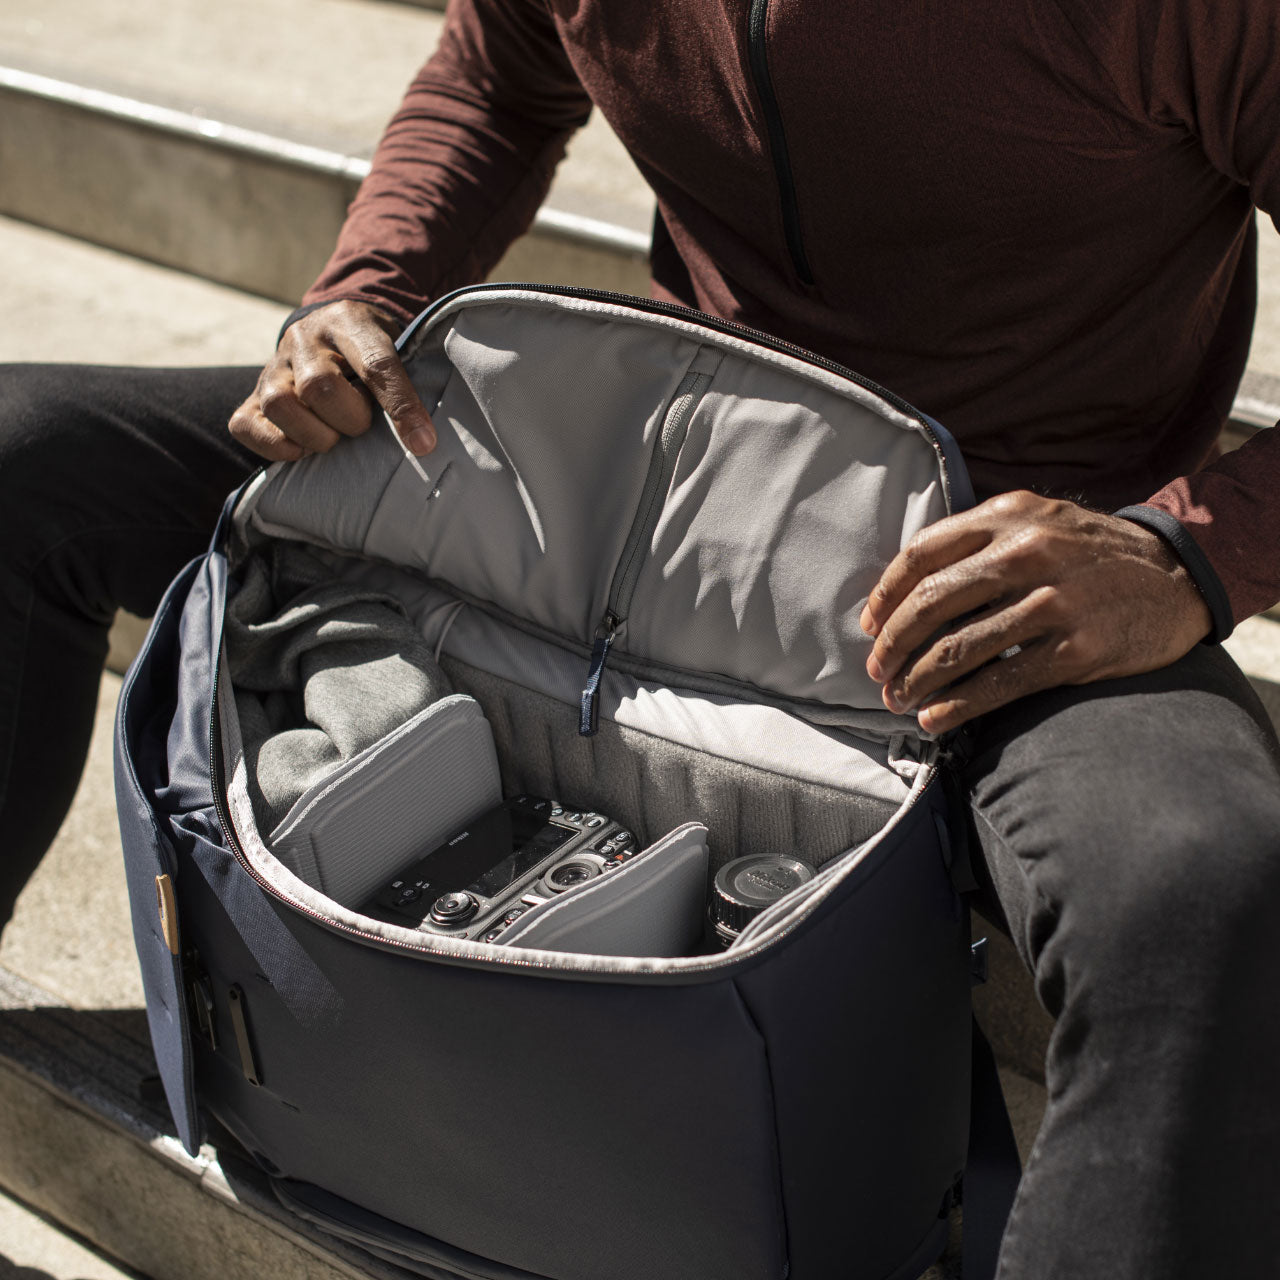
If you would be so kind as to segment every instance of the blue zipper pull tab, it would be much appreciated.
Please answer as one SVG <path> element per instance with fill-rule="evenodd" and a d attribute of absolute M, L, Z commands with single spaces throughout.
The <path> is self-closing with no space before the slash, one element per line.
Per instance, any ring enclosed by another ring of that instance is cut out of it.
<path fill-rule="evenodd" d="M 593 736 L 598 730 L 599 707 L 598 703 L 599 687 L 610 649 L 615 637 L 617 621 L 612 614 L 606 614 L 604 622 L 595 640 L 587 680 L 581 694 L 579 729 L 580 736 Z"/>

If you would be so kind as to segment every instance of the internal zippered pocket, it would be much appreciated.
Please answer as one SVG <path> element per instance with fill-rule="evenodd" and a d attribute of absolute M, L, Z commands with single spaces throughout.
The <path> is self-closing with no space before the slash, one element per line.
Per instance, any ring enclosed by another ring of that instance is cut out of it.
<path fill-rule="evenodd" d="M 598 688 L 617 630 L 627 618 L 651 537 L 662 512 L 663 499 L 669 488 L 693 416 L 723 357 L 723 353 L 706 348 L 699 352 L 669 401 L 655 442 L 636 514 L 611 579 L 605 612 L 596 631 L 589 671 L 580 704 L 579 733 L 589 737 L 598 730 Z"/>

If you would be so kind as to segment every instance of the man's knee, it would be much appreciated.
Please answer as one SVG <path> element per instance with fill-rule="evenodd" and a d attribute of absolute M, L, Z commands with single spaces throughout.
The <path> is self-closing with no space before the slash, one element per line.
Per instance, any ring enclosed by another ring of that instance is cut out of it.
<path fill-rule="evenodd" d="M 1095 1010 L 1108 1009 L 1122 1016 L 1142 1009 L 1163 1008 L 1174 1018 L 1178 1008 L 1207 1007 L 1236 983 L 1251 984 L 1260 997 L 1280 978 L 1280 792 L 1273 780 L 1270 786 L 1241 787 L 1227 793 L 1192 795 L 1174 811 L 1152 816 L 1140 838 L 1111 850 L 1111 867 L 1092 859 L 1093 874 L 1083 883 L 1065 887 L 1055 906 L 1045 957 L 1058 974 L 1059 998 L 1070 998 L 1072 988 L 1087 995 Z"/>
<path fill-rule="evenodd" d="M 56 367 L 36 365 L 0 365 L 0 546 L 4 560 L 11 565 L 30 564 L 44 555 L 59 538 L 58 522 L 77 471 L 88 464 L 82 449 L 78 448 L 79 427 L 76 402 L 56 374 Z"/>

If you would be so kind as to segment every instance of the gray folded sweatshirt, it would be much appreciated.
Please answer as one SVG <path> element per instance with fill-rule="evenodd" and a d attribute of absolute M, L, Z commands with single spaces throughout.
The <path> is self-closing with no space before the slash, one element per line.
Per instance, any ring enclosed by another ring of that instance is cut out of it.
<path fill-rule="evenodd" d="M 225 648 L 244 744 L 250 797 L 261 830 L 272 831 L 306 790 L 452 689 L 424 640 L 394 597 L 337 582 L 323 560 L 305 547 L 277 541 L 247 561 L 226 612 Z"/>

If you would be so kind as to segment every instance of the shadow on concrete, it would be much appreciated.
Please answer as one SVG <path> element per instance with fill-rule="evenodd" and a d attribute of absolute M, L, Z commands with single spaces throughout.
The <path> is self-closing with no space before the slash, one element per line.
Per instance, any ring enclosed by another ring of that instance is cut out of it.
<path fill-rule="evenodd" d="M 5 1255 L 0 1252 L 0 1280 L 70 1280 L 65 1277 L 55 1277 L 45 1271 L 34 1268 L 19 1266 Z"/>

